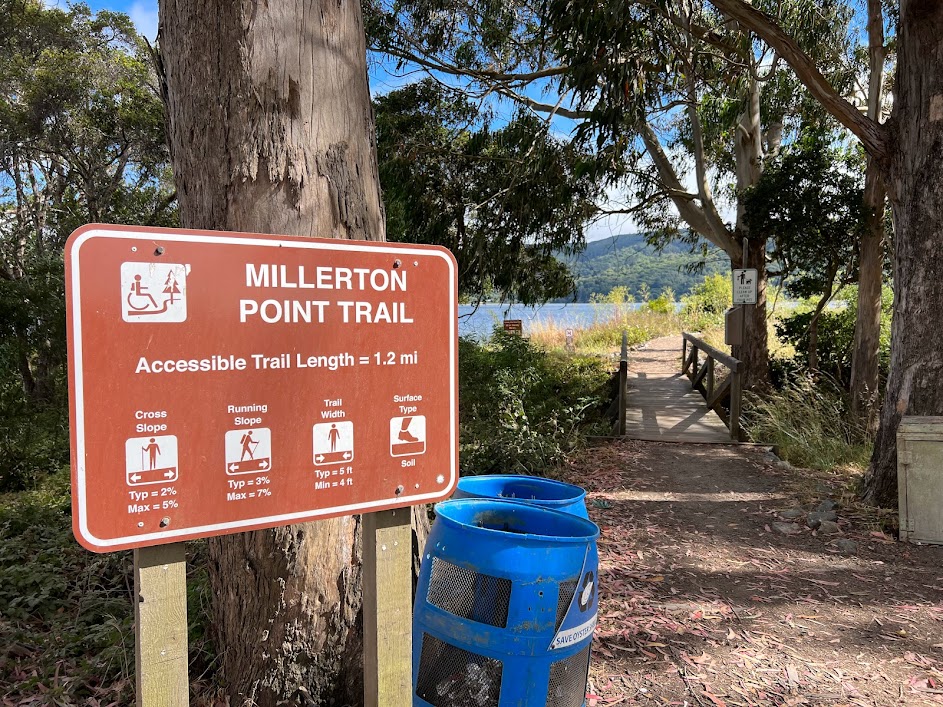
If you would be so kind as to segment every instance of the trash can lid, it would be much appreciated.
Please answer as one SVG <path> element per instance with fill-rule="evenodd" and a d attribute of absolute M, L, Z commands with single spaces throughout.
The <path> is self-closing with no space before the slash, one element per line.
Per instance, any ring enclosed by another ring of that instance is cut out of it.
<path fill-rule="evenodd" d="M 534 500 L 551 507 L 567 505 L 582 500 L 586 495 L 586 491 L 581 487 L 560 481 L 535 476 L 521 475 L 483 475 L 461 477 L 458 483 L 458 489 L 463 492 L 493 498 L 510 498 L 522 500 Z"/>
<path fill-rule="evenodd" d="M 568 513 L 534 505 L 495 499 L 466 498 L 445 501 L 435 505 L 437 520 L 469 532 L 506 535 L 514 535 L 517 542 L 533 541 L 567 543 L 586 543 L 599 537 L 599 529 L 595 523 Z"/>

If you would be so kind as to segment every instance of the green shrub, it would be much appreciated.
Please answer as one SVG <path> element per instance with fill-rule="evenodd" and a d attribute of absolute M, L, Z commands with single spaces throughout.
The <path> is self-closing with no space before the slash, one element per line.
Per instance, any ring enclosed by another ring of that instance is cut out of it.
<path fill-rule="evenodd" d="M 809 376 L 798 375 L 780 388 L 764 397 L 749 396 L 745 406 L 744 425 L 753 441 L 774 445 L 780 457 L 797 466 L 827 471 L 843 465 L 867 466 L 871 451 L 871 444 L 862 430 L 850 422 L 847 403 L 843 391 L 823 378 L 814 379 Z"/>
<path fill-rule="evenodd" d="M 595 357 L 564 356 L 550 353 L 536 346 L 527 339 L 496 330 L 490 341 L 484 344 L 464 339 L 460 341 L 460 355 L 461 464 L 462 474 L 546 472 L 562 462 L 568 452 L 579 446 L 587 429 L 598 423 L 600 433 L 604 428 L 602 409 L 605 404 L 605 386 L 607 375 L 603 361 Z"/>
<path fill-rule="evenodd" d="M 612 288 L 607 294 L 593 293 L 590 295 L 589 302 L 597 304 L 625 304 L 633 302 L 633 297 L 627 286 L 621 285 Z"/>
<path fill-rule="evenodd" d="M 848 287 L 835 299 L 840 306 L 836 309 L 827 309 L 819 315 L 817 348 L 818 364 L 817 369 L 831 377 L 847 390 L 850 384 L 855 324 L 857 313 L 857 287 Z M 777 322 L 775 326 L 778 338 L 795 349 L 794 362 L 803 370 L 808 368 L 810 349 L 810 325 L 813 314 L 806 303 L 801 309 Z M 890 333 L 893 299 L 893 294 L 889 287 L 885 287 L 882 293 L 882 316 L 879 355 L 879 367 L 882 380 L 886 379 L 890 355 Z M 773 381 L 775 385 L 787 379 L 776 373 L 787 373 L 796 369 L 795 365 L 778 363 L 773 366 Z"/>
<path fill-rule="evenodd" d="M 703 281 L 694 287 L 689 294 L 682 297 L 682 315 L 688 315 L 696 313 L 703 313 L 721 315 L 732 305 L 732 282 L 730 277 L 720 274 L 713 274 L 705 277 Z"/>
<path fill-rule="evenodd" d="M 675 312 L 675 292 L 670 288 L 665 288 L 656 299 L 647 301 L 646 307 L 649 311 L 662 314 L 670 314 Z"/>
<path fill-rule="evenodd" d="M 0 493 L 33 488 L 46 476 L 69 462 L 68 417 L 64 402 L 60 405 L 50 405 L 31 409 L 27 403 L 14 394 L 5 396 L 0 392 Z"/>
<path fill-rule="evenodd" d="M 682 304 L 681 315 L 687 329 L 698 331 L 703 331 L 723 326 L 725 313 L 732 303 L 732 283 L 730 277 L 720 274 L 713 274 L 705 277 L 703 281 L 692 289 L 690 293 L 681 299 Z"/>

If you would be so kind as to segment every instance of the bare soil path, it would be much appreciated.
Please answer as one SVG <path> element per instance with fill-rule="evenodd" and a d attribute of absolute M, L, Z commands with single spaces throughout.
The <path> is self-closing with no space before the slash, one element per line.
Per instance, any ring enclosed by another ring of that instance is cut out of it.
<path fill-rule="evenodd" d="M 587 488 L 590 515 L 600 526 L 600 620 L 594 645 L 589 705 L 918 705 L 943 703 L 943 548 L 900 544 L 882 532 L 873 511 L 855 505 L 845 478 L 795 469 L 781 463 L 762 448 L 676 444 L 625 440 L 590 449 L 570 470 L 569 478 Z M 811 530 L 809 513 L 834 504 L 837 522 Z M 650 351 L 642 353 L 654 368 L 675 365 Z M 676 356 L 677 349 L 663 346 L 664 356 Z"/>

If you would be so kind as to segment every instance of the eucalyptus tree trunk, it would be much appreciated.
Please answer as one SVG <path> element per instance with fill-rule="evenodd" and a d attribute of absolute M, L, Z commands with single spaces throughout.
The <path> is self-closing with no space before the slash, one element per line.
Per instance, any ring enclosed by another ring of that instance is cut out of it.
<path fill-rule="evenodd" d="M 266 4 L 252 0 L 163 0 L 160 9 L 160 40 L 167 91 L 169 141 L 183 224 L 188 227 L 308 236 L 378 240 L 385 239 L 360 6 L 358 0 L 283 0 Z M 347 517 L 211 539 L 209 549 L 215 637 L 227 691 L 233 705 L 341 705 L 362 703 L 361 530 L 359 517 Z"/>
<path fill-rule="evenodd" d="M 880 394 L 879 387 L 879 359 L 884 252 L 884 210 L 885 192 L 877 164 L 873 159 L 869 159 L 866 174 L 864 197 L 866 209 L 865 223 L 859 246 L 859 283 L 850 390 L 853 414 L 871 435 L 877 432 Z"/>
<path fill-rule="evenodd" d="M 943 359 L 938 342 L 943 310 L 943 252 L 939 246 L 943 232 L 943 4 L 936 0 L 900 0 L 897 40 L 897 71 L 894 108 L 890 119 L 883 125 L 863 114 L 836 92 L 795 40 L 783 31 L 772 18 L 742 0 L 710 0 L 720 11 L 758 33 L 790 64 L 818 101 L 861 140 L 872 159 L 878 161 L 894 214 L 895 230 L 895 294 L 890 370 L 871 467 L 864 483 L 864 499 L 882 506 L 894 506 L 897 499 L 897 429 L 902 416 L 943 416 Z"/>
<path fill-rule="evenodd" d="M 935 0 L 901 0 L 898 36 L 898 62 L 894 112 L 889 123 L 895 130 L 894 152 L 889 155 L 886 184 L 893 208 L 895 223 L 895 293 L 890 372 L 870 473 L 865 480 L 865 498 L 882 506 L 895 505 L 897 497 L 897 427 L 903 415 L 943 416 L 943 356 L 940 349 L 941 314 L 943 310 L 943 250 L 940 245 L 943 234 L 943 5 Z"/>
<path fill-rule="evenodd" d="M 859 271 L 859 284 L 850 390 L 853 414 L 872 435 L 877 432 L 879 405 L 879 356 L 884 252 L 884 206 L 886 194 L 877 160 L 870 156 L 867 161 L 865 184 L 863 197 L 866 215 L 865 227 L 860 242 Z M 880 122 L 883 96 L 884 64 L 885 55 L 882 0 L 868 0 L 869 67 L 870 71 L 867 113 L 871 121 Z"/>
<path fill-rule="evenodd" d="M 750 234 L 746 226 L 744 201 L 741 197 L 738 202 L 736 234 L 740 237 L 747 236 L 749 240 L 746 265 L 733 259 L 733 267 L 755 268 L 757 272 L 757 303 L 752 306 L 745 306 L 746 314 L 743 342 L 737 352 L 737 356 L 745 365 L 744 387 L 760 390 L 769 386 L 769 368 L 768 335 L 766 309 L 766 289 L 767 285 L 766 262 L 767 239 L 765 234 Z M 737 124 L 734 147 L 736 162 L 737 187 L 740 195 L 758 183 L 762 175 L 763 141 L 760 106 L 761 84 L 752 77 L 745 100 L 745 105 Z"/>

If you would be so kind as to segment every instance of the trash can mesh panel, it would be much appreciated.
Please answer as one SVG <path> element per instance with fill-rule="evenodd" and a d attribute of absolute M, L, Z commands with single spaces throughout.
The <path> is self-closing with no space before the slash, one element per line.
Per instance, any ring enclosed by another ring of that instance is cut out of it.
<path fill-rule="evenodd" d="M 435 707 L 498 707 L 500 696 L 503 665 L 501 661 L 473 653 L 449 644 L 427 633 L 423 633 L 419 667 L 416 685 L 416 695 Z"/>
<path fill-rule="evenodd" d="M 558 601 L 556 614 L 555 631 L 558 630 L 561 625 L 572 600 L 578 584 L 579 578 L 560 582 L 559 587 Z"/>
<path fill-rule="evenodd" d="M 566 659 L 555 662 L 551 666 L 546 703 L 546 707 L 582 707 L 585 697 L 590 655 L 590 645 L 582 651 Z"/>
<path fill-rule="evenodd" d="M 429 603 L 459 617 L 501 628 L 505 628 L 507 624 L 512 582 L 508 579 L 478 573 L 470 569 L 460 567 L 436 557 L 432 564 L 427 599 Z"/>

